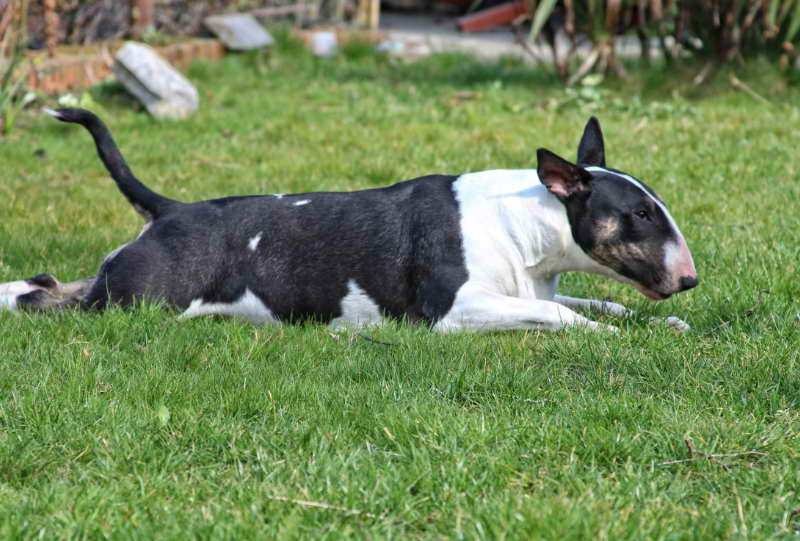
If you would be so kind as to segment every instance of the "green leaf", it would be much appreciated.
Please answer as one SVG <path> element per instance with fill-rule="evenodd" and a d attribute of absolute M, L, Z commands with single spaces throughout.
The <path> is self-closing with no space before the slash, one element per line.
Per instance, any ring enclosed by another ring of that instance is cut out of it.
<path fill-rule="evenodd" d="M 556 4 L 556 0 L 543 0 L 538 6 L 534 14 L 531 29 L 529 36 L 529 41 L 535 41 L 537 38 L 542 28 L 549 17 L 551 15 Z"/>
<path fill-rule="evenodd" d="M 785 40 L 791 42 L 797 33 L 800 28 L 800 2 L 797 2 L 794 7 L 795 8 L 792 14 L 790 24 L 786 34 Z"/>
<path fill-rule="evenodd" d="M 776 24 L 778 9 L 781 3 L 781 0 L 770 0 L 766 15 L 766 22 L 771 25 L 775 25 Z"/>

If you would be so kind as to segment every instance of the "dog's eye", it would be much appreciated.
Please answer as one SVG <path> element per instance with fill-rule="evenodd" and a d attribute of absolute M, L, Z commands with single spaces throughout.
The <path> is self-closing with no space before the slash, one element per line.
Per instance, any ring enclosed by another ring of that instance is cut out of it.
<path fill-rule="evenodd" d="M 638 217 L 642 219 L 650 220 L 650 215 L 647 210 L 643 209 L 642 209 L 635 211 L 634 215 L 635 214 Z"/>

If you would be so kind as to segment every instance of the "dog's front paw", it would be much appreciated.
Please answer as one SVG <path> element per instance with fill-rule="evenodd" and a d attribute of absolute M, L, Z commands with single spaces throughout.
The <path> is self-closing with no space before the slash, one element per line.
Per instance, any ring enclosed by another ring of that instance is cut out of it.
<path fill-rule="evenodd" d="M 674 332 L 679 333 L 684 333 L 690 330 L 690 326 L 682 320 L 674 316 L 670 316 L 665 318 L 653 318 L 652 320 L 657 323 L 665 325 L 671 328 Z"/>

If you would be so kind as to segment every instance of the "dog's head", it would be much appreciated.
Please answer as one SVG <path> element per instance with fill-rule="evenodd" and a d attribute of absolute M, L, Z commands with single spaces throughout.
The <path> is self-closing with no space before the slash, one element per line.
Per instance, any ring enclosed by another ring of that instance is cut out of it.
<path fill-rule="evenodd" d="M 539 180 L 564 204 L 574 240 L 589 257 L 607 269 L 609 274 L 619 280 L 633 285 L 650 298 L 661 301 L 676 293 L 695 287 L 698 279 L 691 254 L 684 238 L 663 202 L 656 193 L 642 182 L 627 174 L 606 167 L 603 138 L 598 120 L 592 117 L 587 124 L 579 146 L 577 164 L 570 163 L 544 148 L 537 151 Z"/>

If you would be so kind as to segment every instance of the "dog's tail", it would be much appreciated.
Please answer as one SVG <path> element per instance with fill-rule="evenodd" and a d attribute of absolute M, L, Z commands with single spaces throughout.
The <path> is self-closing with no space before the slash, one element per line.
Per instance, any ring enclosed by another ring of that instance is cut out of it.
<path fill-rule="evenodd" d="M 81 124 L 89 131 L 95 142 L 98 154 L 120 190 L 136 210 L 148 221 L 155 219 L 162 215 L 170 208 L 181 203 L 162 196 L 152 191 L 143 184 L 133 175 L 107 127 L 96 115 L 87 110 L 76 108 L 62 108 L 57 110 L 47 109 L 43 110 L 61 121 Z"/>

